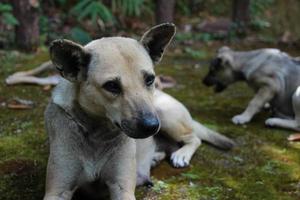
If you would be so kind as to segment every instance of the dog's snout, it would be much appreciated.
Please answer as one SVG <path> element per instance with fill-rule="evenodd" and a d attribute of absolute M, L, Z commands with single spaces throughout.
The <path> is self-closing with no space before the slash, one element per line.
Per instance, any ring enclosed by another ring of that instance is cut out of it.
<path fill-rule="evenodd" d="M 124 132 L 126 134 L 130 137 L 138 139 L 150 137 L 158 132 L 160 128 L 160 121 L 156 114 L 154 113 L 140 113 L 138 117 L 136 117 L 131 120 L 125 120 L 127 119 L 122 120 L 121 124 L 121 128 Z"/>
<path fill-rule="evenodd" d="M 147 114 L 149 115 L 144 116 L 138 121 L 137 128 L 142 132 L 147 135 L 152 135 L 158 132 L 160 126 L 160 122 L 158 118 L 156 116 L 149 114 L 151 115 Z"/>
<path fill-rule="evenodd" d="M 203 79 L 202 83 L 207 86 L 212 86 L 214 83 L 213 79 L 209 76 L 207 76 Z"/>

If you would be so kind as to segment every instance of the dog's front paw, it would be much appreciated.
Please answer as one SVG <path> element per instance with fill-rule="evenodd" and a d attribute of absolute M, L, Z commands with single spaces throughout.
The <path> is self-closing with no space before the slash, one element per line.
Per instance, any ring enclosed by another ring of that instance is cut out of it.
<path fill-rule="evenodd" d="M 177 168 L 180 168 L 187 167 L 189 164 L 191 157 L 188 153 L 183 150 L 185 149 L 180 149 L 178 150 L 171 155 L 171 161 L 173 166 Z"/>
<path fill-rule="evenodd" d="M 270 118 L 265 121 L 265 125 L 271 127 L 275 126 L 277 122 L 277 119 L 275 118 Z"/>
<path fill-rule="evenodd" d="M 237 115 L 232 118 L 232 122 L 235 124 L 244 124 L 250 121 L 251 119 L 250 117 L 242 114 L 241 115 Z"/>

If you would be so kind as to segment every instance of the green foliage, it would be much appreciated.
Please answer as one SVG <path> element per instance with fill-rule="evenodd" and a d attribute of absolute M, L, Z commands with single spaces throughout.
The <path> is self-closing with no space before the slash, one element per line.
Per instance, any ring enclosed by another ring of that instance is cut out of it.
<path fill-rule="evenodd" d="M 109 5 L 103 1 L 99 0 L 83 0 L 78 2 L 75 6 L 71 8 L 71 14 L 77 16 L 77 20 L 80 21 L 87 19 L 87 20 L 91 20 L 95 26 L 99 19 L 104 22 L 104 24 L 110 23 L 111 24 L 115 24 L 117 20 L 114 14 L 120 16 L 120 15 L 129 16 L 138 16 L 141 14 L 141 10 L 150 11 L 149 9 L 151 5 L 148 1 L 140 0 L 112 0 Z M 85 44 L 92 40 L 90 34 L 83 29 L 77 26 L 72 29 L 70 33 L 70 38 L 82 44 Z"/>
<path fill-rule="evenodd" d="M 0 3 L 0 14 L 3 19 L 4 23 L 8 25 L 14 26 L 19 24 L 18 20 L 16 19 L 12 13 L 12 6 L 9 4 L 4 3 Z"/>
<path fill-rule="evenodd" d="M 111 7 L 109 7 L 100 0 L 81 0 L 83 1 L 78 1 L 78 3 L 71 9 L 71 13 L 77 16 L 79 21 L 83 20 L 84 19 L 91 19 L 94 24 L 97 22 L 97 19 L 101 19 L 104 23 L 111 22 L 115 22 L 115 17 L 112 13 L 121 13 L 122 15 L 129 16 L 138 16 L 140 15 L 142 10 L 150 11 L 151 12 L 148 8 L 149 8 L 149 6 L 145 0 L 112 0 L 111 3 Z"/>
<path fill-rule="evenodd" d="M 56 2 L 57 2 L 61 5 L 65 5 L 67 1 L 68 0 L 56 0 Z"/>
<path fill-rule="evenodd" d="M 185 47 L 187 48 L 184 48 L 184 51 L 190 56 L 195 59 L 203 59 L 207 56 L 205 51 L 197 50 L 195 50 L 189 47 Z"/>
<path fill-rule="evenodd" d="M 183 173 L 180 175 L 188 179 L 192 180 L 196 180 L 200 179 L 200 176 L 197 174 L 186 172 L 187 173 Z"/>
<path fill-rule="evenodd" d="M 160 180 L 156 182 L 155 181 L 154 187 L 153 185 L 152 190 L 156 192 L 156 193 L 160 193 L 166 189 L 168 188 L 168 184 Z"/>
<path fill-rule="evenodd" d="M 49 20 L 47 16 L 43 15 L 41 15 L 39 19 L 39 23 L 40 31 L 41 33 L 45 33 L 49 32 Z"/>
<path fill-rule="evenodd" d="M 231 7 L 232 3 L 232 0 L 228 1 L 229 0 L 224 1 L 210 0 L 203 0 L 204 6 L 205 4 L 205 9 L 208 9 L 212 15 L 219 16 L 228 16 L 228 15 L 230 12 Z"/>
<path fill-rule="evenodd" d="M 141 9 L 145 2 L 144 0 L 112 0 L 112 10 L 115 12 L 119 10 L 125 15 L 130 16 L 139 16 L 141 13 Z"/>
<path fill-rule="evenodd" d="M 79 27 L 76 27 L 72 28 L 70 32 L 71 32 L 71 38 L 76 41 L 82 44 L 86 44 L 92 40 L 91 36 L 85 31 Z"/>
<path fill-rule="evenodd" d="M 250 5 L 251 23 L 251 24 L 254 28 L 261 29 L 270 27 L 270 23 L 264 18 L 264 13 L 274 2 L 274 0 L 251 0 Z"/>
<path fill-rule="evenodd" d="M 176 39 L 176 40 L 181 41 L 192 40 L 196 40 L 206 42 L 208 42 L 214 40 L 223 39 L 226 37 L 223 35 L 218 34 L 204 33 L 193 33 L 189 32 L 191 33 L 178 33 L 175 35 Z"/>
<path fill-rule="evenodd" d="M 71 9 L 71 13 L 77 16 L 79 21 L 83 20 L 83 19 L 87 18 L 91 19 L 94 24 L 96 24 L 97 20 L 100 19 L 104 21 L 102 22 L 110 22 L 114 20 L 114 18 L 111 12 L 101 1 L 95 0 L 81 0 L 83 1 L 78 1 L 78 3 Z"/>
<path fill-rule="evenodd" d="M 183 0 L 180 0 L 176 1 L 177 6 L 180 12 L 184 15 L 191 15 L 191 9 L 189 3 L 189 1 Z"/>

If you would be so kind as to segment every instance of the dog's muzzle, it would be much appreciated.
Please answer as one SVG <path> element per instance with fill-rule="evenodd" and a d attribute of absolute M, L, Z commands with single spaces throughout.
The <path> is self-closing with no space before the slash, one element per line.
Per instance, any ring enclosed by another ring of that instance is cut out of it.
<path fill-rule="evenodd" d="M 120 127 L 123 132 L 130 137 L 137 139 L 140 139 L 149 137 L 156 134 L 159 131 L 160 127 L 160 122 L 159 118 L 155 115 L 151 113 L 146 113 L 137 118 L 133 120 L 122 120 Z"/>
<path fill-rule="evenodd" d="M 207 86 L 211 86 L 215 84 L 215 83 L 214 79 L 210 76 L 206 76 L 203 80 L 202 83 Z"/>
<path fill-rule="evenodd" d="M 215 92 L 217 93 L 221 92 L 225 89 L 226 89 L 227 86 L 222 83 L 213 77 L 211 76 L 206 76 L 203 80 L 203 84 L 209 87 L 211 86 L 215 86 L 214 89 Z"/>
<path fill-rule="evenodd" d="M 215 84 L 215 86 L 214 90 L 216 93 L 220 93 L 221 92 L 227 88 L 227 86 L 219 82 Z"/>

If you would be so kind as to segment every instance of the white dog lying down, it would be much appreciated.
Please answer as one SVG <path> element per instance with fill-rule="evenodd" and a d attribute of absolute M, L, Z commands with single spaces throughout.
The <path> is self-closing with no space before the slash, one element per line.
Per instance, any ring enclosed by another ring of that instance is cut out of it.
<path fill-rule="evenodd" d="M 18 72 L 15 73 L 6 78 L 5 82 L 7 85 L 24 84 L 29 83 L 27 84 L 47 85 L 57 85 L 59 82 L 61 78 L 59 74 L 51 75 L 47 77 L 37 77 L 36 75 L 49 71 L 56 71 L 54 66 L 51 61 L 48 61 L 43 63 L 39 66 L 38 67 L 31 70 Z"/>

